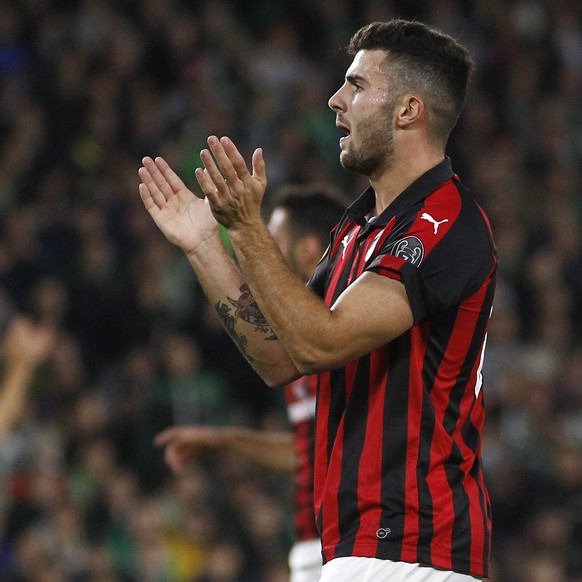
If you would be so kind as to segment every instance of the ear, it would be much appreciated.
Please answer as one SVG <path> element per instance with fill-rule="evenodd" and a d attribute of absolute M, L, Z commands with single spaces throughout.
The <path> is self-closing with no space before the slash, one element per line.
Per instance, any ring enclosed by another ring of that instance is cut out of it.
<path fill-rule="evenodd" d="M 296 264 L 301 270 L 303 276 L 307 279 L 310 277 L 318 263 L 323 253 L 323 249 L 319 239 L 320 238 L 313 234 L 307 234 L 296 241 L 295 248 L 295 260 Z"/>
<path fill-rule="evenodd" d="M 424 102 L 420 96 L 413 94 L 407 94 L 400 99 L 396 107 L 396 121 L 397 127 L 404 129 L 417 122 L 424 116 Z"/>

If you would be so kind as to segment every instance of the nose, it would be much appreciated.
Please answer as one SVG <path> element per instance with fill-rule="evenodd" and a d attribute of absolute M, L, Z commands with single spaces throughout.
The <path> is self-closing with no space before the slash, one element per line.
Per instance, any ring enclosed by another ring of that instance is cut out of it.
<path fill-rule="evenodd" d="M 333 111 L 337 112 L 345 110 L 342 99 L 340 94 L 342 88 L 340 87 L 330 98 L 328 101 L 328 105 Z"/>

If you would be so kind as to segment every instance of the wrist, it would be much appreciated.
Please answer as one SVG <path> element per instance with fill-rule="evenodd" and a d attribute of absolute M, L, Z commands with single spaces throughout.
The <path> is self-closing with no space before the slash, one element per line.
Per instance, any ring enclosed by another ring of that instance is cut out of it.
<path fill-rule="evenodd" d="M 236 247 L 238 243 L 247 243 L 251 241 L 256 241 L 265 238 L 271 238 L 267 227 L 263 221 L 260 220 L 252 223 L 236 223 L 227 229 L 228 234 L 231 241 Z"/>
<path fill-rule="evenodd" d="M 221 249 L 224 249 L 224 243 L 219 229 L 217 227 L 216 229 L 203 238 L 190 249 L 183 249 L 187 257 L 191 262 L 201 258 L 210 256 L 215 252 Z"/>

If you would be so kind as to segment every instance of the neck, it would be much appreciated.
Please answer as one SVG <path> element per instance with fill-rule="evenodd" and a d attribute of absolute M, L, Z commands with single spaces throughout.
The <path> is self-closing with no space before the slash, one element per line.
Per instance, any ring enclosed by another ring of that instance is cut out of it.
<path fill-rule="evenodd" d="M 370 183 L 376 193 L 376 214 L 380 214 L 383 210 L 397 198 L 399 194 L 426 172 L 443 161 L 444 157 L 444 152 L 428 148 L 424 150 L 417 148 L 412 147 L 408 148 L 401 148 L 399 153 L 396 147 L 393 156 L 389 163 L 376 174 L 370 177 Z"/>

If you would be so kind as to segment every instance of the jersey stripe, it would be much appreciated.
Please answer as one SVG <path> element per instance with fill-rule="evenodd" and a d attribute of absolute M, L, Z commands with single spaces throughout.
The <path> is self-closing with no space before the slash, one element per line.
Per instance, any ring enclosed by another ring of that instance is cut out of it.
<path fill-rule="evenodd" d="M 330 455 L 329 453 L 330 445 L 328 438 L 329 431 L 328 424 L 331 392 L 330 377 L 330 372 L 319 374 L 318 383 L 318 388 L 316 416 L 317 420 L 315 436 L 315 457 L 316 461 L 314 464 L 314 508 L 319 532 L 321 533 L 323 529 L 323 495 Z"/>
<path fill-rule="evenodd" d="M 360 514 L 358 504 L 358 477 L 361 470 L 366 471 L 369 464 L 361 462 L 366 431 L 368 403 L 368 393 L 364 391 L 352 392 L 352 388 L 367 380 L 369 376 L 368 366 L 363 362 L 354 361 L 349 363 L 346 368 L 346 408 L 350 410 L 350 414 L 345 415 L 343 439 L 342 480 L 338 496 L 340 527 L 340 536 L 343 541 L 342 546 L 342 552 L 351 552 L 351 547 L 355 540 L 354 534 L 360 527 Z"/>
<path fill-rule="evenodd" d="M 410 342 L 411 348 L 408 375 L 410 388 L 407 414 L 408 418 L 408 425 L 406 459 L 405 514 L 404 523 L 404 532 L 402 554 L 402 559 L 411 562 L 418 561 L 417 549 L 420 537 L 420 510 L 421 488 L 418 477 L 419 468 L 422 464 L 420 444 L 421 444 L 422 420 L 414 411 L 422 408 L 423 391 L 422 380 L 417 371 L 422 369 L 422 363 L 425 359 L 426 339 L 428 332 L 428 324 L 415 326 L 410 333 Z"/>
<path fill-rule="evenodd" d="M 379 427 L 384 426 L 384 416 L 382 403 L 385 395 L 387 380 L 387 368 L 385 364 L 388 350 L 384 349 L 372 353 L 370 361 L 370 374 L 374 375 L 374 384 L 380 388 L 371 393 L 368 404 L 365 438 L 361 457 L 370 460 L 366 463 L 360 463 L 358 479 L 358 509 L 362 517 L 359 530 L 355 540 L 356 544 L 362 543 L 362 531 L 376 531 L 378 537 L 381 524 L 381 503 L 382 459 L 382 432 Z"/>

